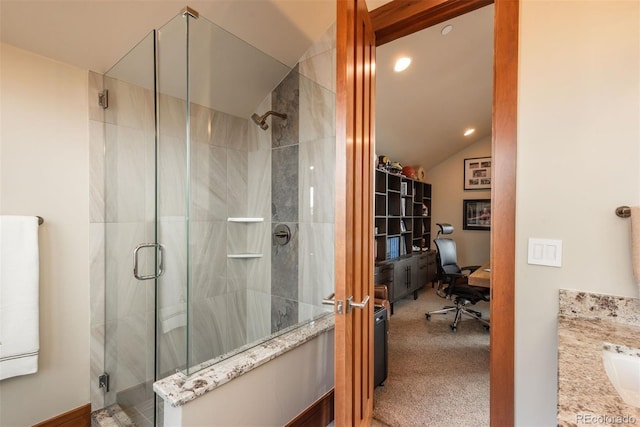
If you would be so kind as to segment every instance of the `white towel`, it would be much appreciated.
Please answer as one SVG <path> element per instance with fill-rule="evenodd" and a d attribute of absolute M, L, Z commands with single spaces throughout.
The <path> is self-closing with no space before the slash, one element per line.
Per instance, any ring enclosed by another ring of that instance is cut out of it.
<path fill-rule="evenodd" d="M 631 238 L 632 260 L 633 272 L 636 283 L 640 286 L 640 206 L 630 208 L 631 212 Z"/>
<path fill-rule="evenodd" d="M 16 376 L 30 374 L 37 372 L 39 344 L 39 296 L 38 217 L 10 216 L 0 216 L 0 380 Z"/>

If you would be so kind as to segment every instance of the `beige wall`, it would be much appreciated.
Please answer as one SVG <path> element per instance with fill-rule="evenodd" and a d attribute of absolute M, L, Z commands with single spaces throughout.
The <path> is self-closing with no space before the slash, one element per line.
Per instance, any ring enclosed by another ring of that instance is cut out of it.
<path fill-rule="evenodd" d="M 284 426 L 334 387 L 334 331 L 330 330 L 222 386 L 182 406 L 174 408 L 167 404 L 163 405 L 165 426 L 199 427 L 204 426 Z"/>
<path fill-rule="evenodd" d="M 40 246 L 40 347 L 39 370 L 36 374 L 11 378 L 0 382 L 0 426 L 25 426 L 44 420 L 89 402 L 89 359 L 88 214 L 88 132 L 87 71 L 58 62 L 3 44 L 0 48 L 0 98 L 1 116 L 0 163 L 0 214 L 41 215 L 45 221 L 39 230 Z"/>
<path fill-rule="evenodd" d="M 455 154 L 426 172 L 426 181 L 432 184 L 432 240 L 436 237 L 438 229 L 436 223 L 449 223 L 453 225 L 455 230 L 452 237 L 456 242 L 458 257 L 458 264 L 462 266 L 473 265 L 480 265 L 489 261 L 490 241 L 490 233 L 486 231 L 472 230 L 463 230 L 462 223 L 463 199 L 491 199 L 490 190 L 463 190 L 463 167 L 465 158 L 486 157 L 491 156 L 491 138 L 487 137 L 479 140 L 463 150 Z"/>
<path fill-rule="evenodd" d="M 516 420 L 518 426 L 556 425 L 558 289 L 565 288 L 636 297 L 639 291 L 632 278 L 630 263 L 629 221 L 615 216 L 614 209 L 619 205 L 640 205 L 640 102 L 639 1 L 522 1 L 521 9 L 519 76 L 516 267 Z M 531 237 L 562 239 L 563 243 L 563 264 L 561 268 L 527 265 L 527 240 Z"/>

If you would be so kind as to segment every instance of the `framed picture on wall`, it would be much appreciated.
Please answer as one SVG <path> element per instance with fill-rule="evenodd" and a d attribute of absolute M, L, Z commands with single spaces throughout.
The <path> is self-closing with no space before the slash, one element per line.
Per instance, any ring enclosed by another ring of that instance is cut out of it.
<path fill-rule="evenodd" d="M 465 199 L 463 202 L 463 230 L 490 230 L 491 222 L 491 199 Z"/>
<path fill-rule="evenodd" d="M 492 162 L 491 157 L 482 157 L 480 158 L 474 158 L 464 159 L 464 190 L 485 190 L 491 188 L 491 166 Z"/>

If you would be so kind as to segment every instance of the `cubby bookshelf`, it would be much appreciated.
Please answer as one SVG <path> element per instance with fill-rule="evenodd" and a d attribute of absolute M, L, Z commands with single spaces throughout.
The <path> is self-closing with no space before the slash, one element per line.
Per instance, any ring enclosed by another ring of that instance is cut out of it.
<path fill-rule="evenodd" d="M 380 262 L 412 254 L 414 246 L 419 247 L 421 252 L 430 248 L 431 232 L 431 184 L 415 180 L 380 169 L 375 169 L 374 200 L 374 218 L 376 253 L 376 261 Z"/>

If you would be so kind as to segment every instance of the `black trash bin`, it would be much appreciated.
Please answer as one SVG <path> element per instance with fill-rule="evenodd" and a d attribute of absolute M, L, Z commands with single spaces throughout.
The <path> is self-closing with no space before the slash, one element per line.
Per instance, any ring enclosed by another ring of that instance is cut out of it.
<path fill-rule="evenodd" d="M 374 387 L 376 387 L 383 384 L 387 377 L 388 365 L 387 359 L 388 351 L 388 311 L 382 306 L 374 308 Z"/>

